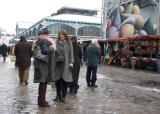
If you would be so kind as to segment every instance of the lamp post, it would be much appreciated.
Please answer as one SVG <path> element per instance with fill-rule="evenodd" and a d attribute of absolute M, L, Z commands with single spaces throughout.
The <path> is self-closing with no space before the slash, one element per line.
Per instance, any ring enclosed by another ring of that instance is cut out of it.
<path fill-rule="evenodd" d="M 156 13 L 157 17 L 157 34 L 160 34 L 160 0 L 151 0 L 156 4 L 157 10 L 157 15 Z"/>
<path fill-rule="evenodd" d="M 157 2 L 157 8 L 158 10 L 157 9 L 158 22 L 158 27 L 157 34 L 160 34 L 160 0 L 157 0 L 158 4 Z"/>
<path fill-rule="evenodd" d="M 102 5 L 101 18 L 101 35 L 102 39 L 106 39 L 106 35 L 107 23 L 107 12 L 108 0 L 102 0 Z"/>

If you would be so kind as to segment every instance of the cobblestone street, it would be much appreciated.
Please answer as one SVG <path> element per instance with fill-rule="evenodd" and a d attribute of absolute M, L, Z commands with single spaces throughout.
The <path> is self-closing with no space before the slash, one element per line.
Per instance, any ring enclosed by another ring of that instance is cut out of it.
<path fill-rule="evenodd" d="M 53 101 L 56 95 L 56 89 L 50 85 L 48 85 L 47 92 L 47 99 L 52 107 L 46 108 L 38 107 L 37 102 L 38 88 L 38 84 L 33 83 L 33 65 L 31 66 L 30 71 L 29 83 L 26 87 L 26 85 L 19 84 L 18 70 L 11 61 L 9 56 L 6 62 L 2 62 L 2 57 L 0 57 L 0 90 L 0 114 L 160 114 L 160 76 L 157 72 L 153 72 L 138 70 L 134 70 L 117 67 L 110 66 L 104 65 L 106 66 L 100 65 L 98 68 L 97 78 L 97 82 L 98 88 L 88 88 L 86 84 L 85 78 L 86 70 L 86 66 L 81 67 L 80 77 L 79 81 L 80 87 L 77 95 L 67 94 L 66 103 L 57 103 Z"/>

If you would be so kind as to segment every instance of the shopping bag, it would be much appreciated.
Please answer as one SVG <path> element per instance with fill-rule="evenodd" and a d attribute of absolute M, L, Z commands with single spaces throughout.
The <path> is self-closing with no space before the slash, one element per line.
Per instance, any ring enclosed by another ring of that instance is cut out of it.
<path fill-rule="evenodd" d="M 15 62 L 16 60 L 16 56 L 10 56 L 10 58 L 11 62 Z"/>

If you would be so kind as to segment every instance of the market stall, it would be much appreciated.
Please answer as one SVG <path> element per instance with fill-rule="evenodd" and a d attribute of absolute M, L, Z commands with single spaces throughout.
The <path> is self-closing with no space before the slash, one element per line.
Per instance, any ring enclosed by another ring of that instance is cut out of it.
<path fill-rule="evenodd" d="M 104 53 L 102 61 L 106 61 L 106 58 L 108 62 L 107 63 L 103 62 L 102 63 L 115 65 L 119 64 L 124 67 L 129 67 L 133 69 L 136 68 L 144 69 L 149 70 L 157 70 L 157 55 L 158 47 L 160 47 L 160 35 L 138 35 L 140 36 L 135 36 L 124 38 L 120 38 L 108 39 L 105 41 L 103 41 L 105 45 L 108 47 L 104 50 L 103 50 L 105 54 Z"/>

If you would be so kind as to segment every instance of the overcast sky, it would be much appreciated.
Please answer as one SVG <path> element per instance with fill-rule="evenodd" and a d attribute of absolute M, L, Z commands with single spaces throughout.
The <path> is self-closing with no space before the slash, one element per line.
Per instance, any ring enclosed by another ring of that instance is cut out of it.
<path fill-rule="evenodd" d="M 0 28 L 2 28 L 7 32 L 11 33 L 15 33 L 16 23 L 20 21 L 23 22 L 36 22 L 43 18 L 44 17 L 51 15 L 52 13 L 58 11 L 56 10 L 64 6 L 74 6 L 86 8 L 93 9 L 101 10 L 101 1 L 103 0 L 1 0 L 0 13 Z"/>

